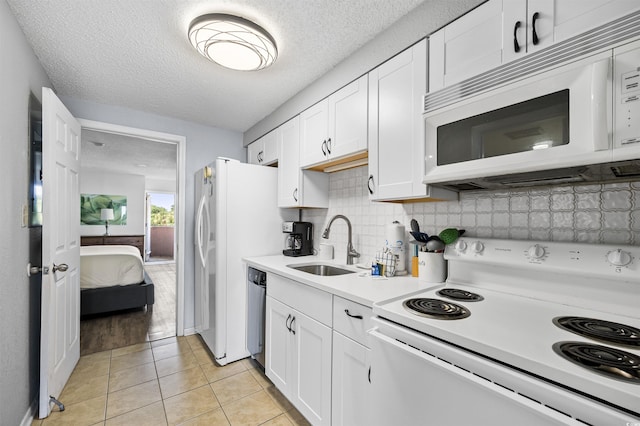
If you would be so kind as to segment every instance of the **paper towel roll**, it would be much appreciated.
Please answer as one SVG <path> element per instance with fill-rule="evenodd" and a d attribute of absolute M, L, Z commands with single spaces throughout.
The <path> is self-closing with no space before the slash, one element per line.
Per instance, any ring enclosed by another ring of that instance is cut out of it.
<path fill-rule="evenodd" d="M 405 232 L 405 227 L 395 220 L 394 222 L 386 226 L 386 232 L 385 247 L 389 249 L 393 253 L 398 255 L 398 264 L 396 270 L 396 275 L 403 275 L 406 271 L 406 255 Z"/>

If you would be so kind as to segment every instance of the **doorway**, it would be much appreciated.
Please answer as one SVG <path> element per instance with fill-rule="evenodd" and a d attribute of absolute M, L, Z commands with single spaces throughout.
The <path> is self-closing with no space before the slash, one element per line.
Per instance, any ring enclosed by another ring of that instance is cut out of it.
<path fill-rule="evenodd" d="M 185 157 L 186 151 L 185 138 L 181 136 L 81 119 L 82 132 L 108 134 L 127 138 L 127 143 L 133 146 L 146 144 L 147 150 L 150 142 L 161 150 L 165 150 L 171 146 L 176 158 L 174 191 L 165 191 L 173 197 L 174 226 L 172 230 L 173 238 L 173 252 L 170 260 L 163 265 L 145 265 L 145 270 L 153 280 L 156 291 L 155 302 L 152 308 L 141 312 L 121 312 L 117 315 L 112 315 L 96 319 L 102 322 L 92 329 L 88 329 L 81 324 L 81 340 L 89 339 L 94 341 L 81 346 L 84 354 L 112 348 L 184 334 L 184 270 L 184 252 L 179 249 L 184 241 Z M 149 188 L 158 188 L 158 182 L 153 179 L 146 179 L 145 192 L 141 195 L 142 199 Z M 152 164 L 141 164 L 138 166 L 151 168 Z M 146 234 L 146 225 L 148 221 L 144 219 L 145 229 L 139 232 Z M 141 214 L 146 216 L 145 207 Z M 145 206 L 144 200 L 140 205 Z M 142 259 L 146 260 L 146 253 Z"/>
<path fill-rule="evenodd" d="M 148 264 L 153 263 L 174 262 L 175 246 L 175 194 L 163 192 L 147 192 L 145 198 L 146 209 L 145 230 L 145 262 Z"/>

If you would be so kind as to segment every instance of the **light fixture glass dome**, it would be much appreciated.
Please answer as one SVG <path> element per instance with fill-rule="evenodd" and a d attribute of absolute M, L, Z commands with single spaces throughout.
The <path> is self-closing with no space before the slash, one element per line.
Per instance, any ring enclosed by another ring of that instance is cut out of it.
<path fill-rule="evenodd" d="M 274 40 L 269 33 L 255 23 L 233 15 L 223 14 L 207 14 L 194 19 L 191 23 L 189 29 L 189 38 L 191 43 L 203 56 L 220 65 L 230 69 L 247 71 L 264 69 L 272 64 L 277 57 L 277 48 Z"/>

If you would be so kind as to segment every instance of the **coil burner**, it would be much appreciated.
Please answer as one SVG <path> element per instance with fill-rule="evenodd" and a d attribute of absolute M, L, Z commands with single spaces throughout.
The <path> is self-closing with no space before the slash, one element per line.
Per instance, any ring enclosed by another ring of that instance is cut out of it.
<path fill-rule="evenodd" d="M 446 288 L 438 291 L 437 294 L 441 296 L 455 300 L 466 301 L 471 302 L 480 301 L 484 300 L 484 297 L 478 294 L 455 288 Z"/>
<path fill-rule="evenodd" d="M 635 384 L 640 384 L 640 357 L 633 354 L 616 348 L 579 342 L 558 342 L 553 345 L 553 349 L 556 353 L 575 364 L 607 377 Z"/>
<path fill-rule="evenodd" d="M 460 319 L 470 316 L 470 312 L 463 307 L 454 303 L 447 302 L 439 299 L 423 298 L 415 298 L 404 301 L 403 304 L 404 308 L 415 314 L 429 318 L 436 319 L 443 319 L 447 320 Z"/>
<path fill-rule="evenodd" d="M 598 319 L 579 317 L 567 316 L 565 317 L 557 317 L 553 319 L 553 323 L 562 328 L 576 334 L 602 342 L 607 343 L 632 347 L 640 347 L 640 330 L 636 328 L 622 324 Z"/>

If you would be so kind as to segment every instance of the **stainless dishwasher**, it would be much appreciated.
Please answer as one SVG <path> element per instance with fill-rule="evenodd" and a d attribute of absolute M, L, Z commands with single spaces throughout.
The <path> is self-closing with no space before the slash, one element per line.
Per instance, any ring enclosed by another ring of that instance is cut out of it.
<path fill-rule="evenodd" d="M 247 348 L 251 355 L 264 369 L 265 365 L 265 315 L 266 295 L 267 273 L 248 266 L 247 273 L 248 316 L 247 321 Z"/>

